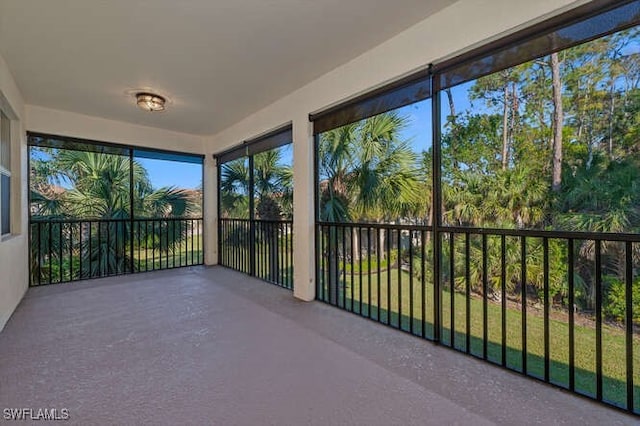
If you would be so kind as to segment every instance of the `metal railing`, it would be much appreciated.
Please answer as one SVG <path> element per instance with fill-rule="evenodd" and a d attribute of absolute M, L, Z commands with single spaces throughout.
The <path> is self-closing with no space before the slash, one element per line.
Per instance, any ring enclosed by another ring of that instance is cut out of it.
<path fill-rule="evenodd" d="M 335 306 L 551 384 L 634 413 L 640 409 L 640 304 L 640 235 L 446 227 L 318 222 L 316 226 L 317 299 Z"/>
<path fill-rule="evenodd" d="M 30 254 L 30 285 L 35 286 L 126 274 L 204 264 L 203 245 L 203 218 L 156 218 L 151 219 L 44 220 L 32 219 L 29 224 Z"/>
<path fill-rule="evenodd" d="M 219 260 L 221 265 L 226 266 L 288 289 L 293 289 L 293 224 L 291 220 L 257 220 L 220 218 L 219 223 Z"/>

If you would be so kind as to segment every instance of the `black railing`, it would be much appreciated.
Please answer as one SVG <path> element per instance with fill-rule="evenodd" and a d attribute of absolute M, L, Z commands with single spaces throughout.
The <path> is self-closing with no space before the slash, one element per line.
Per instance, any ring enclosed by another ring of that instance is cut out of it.
<path fill-rule="evenodd" d="M 31 254 L 30 269 L 30 285 L 35 286 L 156 270 L 203 264 L 203 218 L 156 218 L 152 219 L 59 220 L 31 220 L 29 237 Z"/>
<path fill-rule="evenodd" d="M 640 235 L 466 228 L 401 225 L 321 223 L 317 225 L 317 298 L 338 307 L 469 354 L 545 382 L 635 413 L 640 409 L 640 282 L 638 275 L 640 259 Z"/>
<path fill-rule="evenodd" d="M 264 220 L 232 219 L 224 218 L 219 220 L 219 258 L 220 264 L 237 270 L 289 289 L 293 289 L 293 225 L 291 220 Z"/>

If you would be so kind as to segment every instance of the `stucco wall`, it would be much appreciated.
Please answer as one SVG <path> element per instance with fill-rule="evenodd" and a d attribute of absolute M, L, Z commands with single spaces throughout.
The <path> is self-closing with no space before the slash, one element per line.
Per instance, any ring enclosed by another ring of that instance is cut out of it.
<path fill-rule="evenodd" d="M 4 59 L 0 55 L 0 91 L 2 102 L 8 104 L 2 106 L 10 110 L 12 122 L 12 210 L 12 236 L 0 241 L 0 331 L 2 329 L 27 289 L 28 277 L 26 197 L 26 141 L 24 135 L 24 102 Z"/>
<path fill-rule="evenodd" d="M 117 121 L 65 111 L 46 108 L 37 106 L 27 105 L 25 109 L 26 113 L 26 129 L 30 131 L 109 142 L 177 151 L 202 154 L 204 138 L 200 136 L 176 132 L 150 127 Z"/>

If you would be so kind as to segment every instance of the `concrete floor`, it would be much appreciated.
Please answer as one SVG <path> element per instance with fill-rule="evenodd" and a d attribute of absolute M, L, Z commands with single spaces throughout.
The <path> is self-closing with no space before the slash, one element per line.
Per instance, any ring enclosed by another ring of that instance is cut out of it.
<path fill-rule="evenodd" d="M 304 303 L 294 300 L 290 292 L 220 267 L 199 267 L 30 289 L 0 336 L 0 408 L 68 408 L 71 424 L 115 424 L 326 425 L 353 424 L 386 425 L 463 424 L 639 424 L 637 419 L 479 361 L 318 302 Z"/>

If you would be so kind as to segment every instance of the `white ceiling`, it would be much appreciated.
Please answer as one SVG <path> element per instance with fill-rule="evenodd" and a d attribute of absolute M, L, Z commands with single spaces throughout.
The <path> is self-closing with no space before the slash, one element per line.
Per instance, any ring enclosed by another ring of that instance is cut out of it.
<path fill-rule="evenodd" d="M 211 134 L 221 130 L 387 39 L 450 4 L 456 0 L 90 0 L 0 0 L 0 52 L 8 64 L 27 103 L 193 134 Z M 137 109 L 129 92 L 136 89 L 151 89 L 170 98 L 172 103 L 165 113 L 149 114 Z"/>

